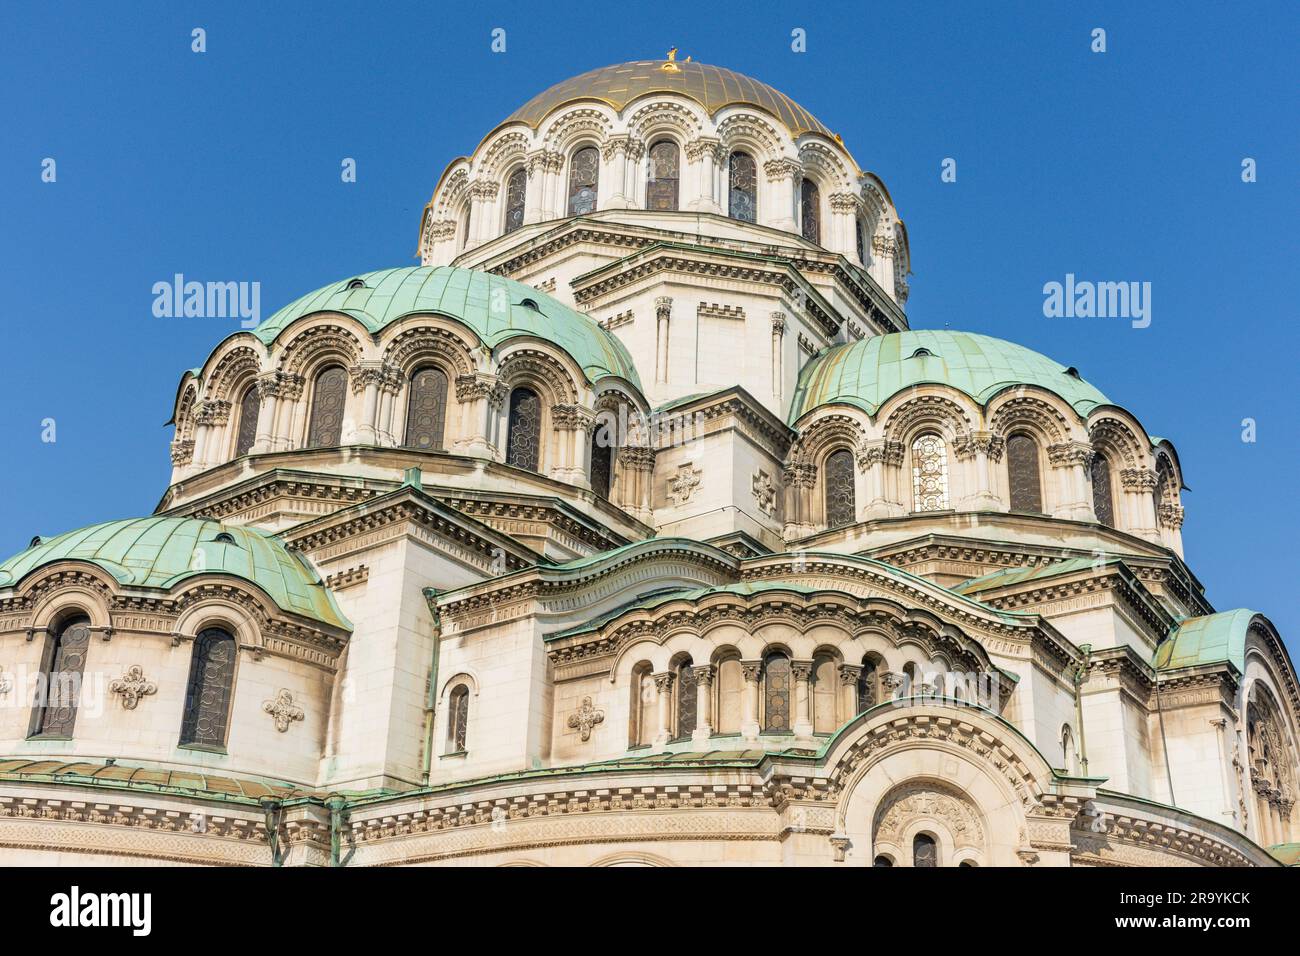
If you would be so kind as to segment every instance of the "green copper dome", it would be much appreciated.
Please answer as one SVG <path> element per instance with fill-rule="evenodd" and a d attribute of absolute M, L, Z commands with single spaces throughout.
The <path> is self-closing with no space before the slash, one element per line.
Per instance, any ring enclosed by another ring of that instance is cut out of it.
<path fill-rule="evenodd" d="M 339 611 L 328 588 L 303 558 L 288 551 L 280 538 L 260 530 L 203 519 L 176 517 L 150 517 L 113 521 L 89 526 L 41 541 L 0 564 L 0 588 L 12 587 L 38 567 L 62 560 L 83 560 L 97 565 L 126 586 L 167 590 L 185 578 L 207 573 L 229 574 L 250 582 L 265 592 L 280 609 L 344 629 L 352 627 Z"/>
<path fill-rule="evenodd" d="M 1059 395 L 1085 417 L 1098 405 L 1110 404 L 1106 397 L 1072 370 L 1036 352 L 1010 342 L 978 334 L 943 330 L 915 330 L 876 336 L 825 350 L 806 363 L 801 372 L 788 419 L 792 423 L 819 406 L 841 402 L 859 407 L 873 416 L 890 397 L 905 389 L 920 384 L 945 384 L 960 390 L 982 405 L 1003 389 L 1020 385 L 1038 386 Z"/>
<path fill-rule="evenodd" d="M 371 334 L 412 313 L 437 313 L 459 321 L 474 331 L 487 347 L 494 349 L 508 338 L 526 334 L 558 345 L 581 366 L 591 383 L 608 376 L 620 377 L 641 388 L 631 357 L 618 339 L 598 326 L 594 321 L 528 285 L 482 271 L 444 266 L 395 268 L 355 275 L 323 287 L 280 309 L 251 332 L 268 345 L 295 320 L 319 312 L 341 312 L 359 320 Z"/>

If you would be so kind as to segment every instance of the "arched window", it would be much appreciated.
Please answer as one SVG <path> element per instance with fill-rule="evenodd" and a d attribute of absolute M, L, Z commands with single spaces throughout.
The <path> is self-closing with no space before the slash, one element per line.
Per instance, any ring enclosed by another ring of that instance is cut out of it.
<path fill-rule="evenodd" d="M 1025 433 L 1016 433 L 1008 438 L 1006 446 L 1010 492 L 1010 509 L 1014 511 L 1042 513 L 1041 485 L 1039 474 L 1039 458 L 1037 442 Z"/>
<path fill-rule="evenodd" d="M 232 697 L 237 645 L 233 636 L 221 628 L 206 628 L 196 637 L 192 653 L 179 741 L 182 746 L 222 748 L 226 743 Z"/>
<path fill-rule="evenodd" d="M 610 436 L 607 429 L 598 427 L 593 432 L 590 441 L 590 477 L 592 490 L 596 495 L 608 499 L 611 491 L 614 449 L 610 443 Z"/>
<path fill-rule="evenodd" d="M 239 417 L 234 454 L 236 458 L 248 454 L 256 440 L 259 410 L 259 401 L 256 385 L 251 385 L 244 391 L 239 404 Z"/>
<path fill-rule="evenodd" d="M 410 379 L 404 444 L 408 447 L 424 449 L 441 449 L 443 444 L 449 382 L 448 377 L 440 368 L 426 367 L 415 372 Z"/>
<path fill-rule="evenodd" d="M 675 739 L 689 739 L 697 725 L 697 683 L 694 672 L 693 663 L 689 657 L 677 665 L 673 684 L 676 695 L 676 706 L 675 711 L 676 725 Z"/>
<path fill-rule="evenodd" d="M 629 717 L 629 747 L 647 746 L 652 743 L 655 731 L 652 725 L 655 715 L 655 707 L 657 696 L 651 665 L 647 662 L 640 662 L 632 669 L 630 688 Z"/>
<path fill-rule="evenodd" d="M 909 662 L 903 665 L 903 674 L 905 681 L 902 690 L 902 695 L 906 697 L 917 696 L 922 693 L 918 678 L 918 669 L 914 663 Z"/>
<path fill-rule="evenodd" d="M 90 620 L 84 614 L 68 618 L 57 627 L 48 643 L 42 668 L 43 680 L 39 690 L 41 705 L 34 720 L 32 736 L 70 738 L 73 733 L 82 686 L 86 655 L 90 640 Z"/>
<path fill-rule="evenodd" d="M 757 175 L 755 159 L 747 153 L 740 150 L 730 153 L 728 175 L 729 182 L 728 197 L 728 213 L 731 218 L 748 222 L 756 222 Z"/>
<path fill-rule="evenodd" d="M 510 233 L 523 226 L 525 213 L 527 185 L 527 170 L 521 166 L 511 172 L 506 183 L 506 205 L 504 229 L 504 233 Z"/>
<path fill-rule="evenodd" d="M 972 868 L 978 867 L 977 865 L 973 860 L 967 859 L 962 861 L 958 865 L 959 867 Z"/>
<path fill-rule="evenodd" d="M 879 682 L 877 665 L 874 660 L 866 659 L 863 663 L 861 671 L 857 682 L 856 693 L 857 704 L 856 713 L 862 713 L 874 706 L 879 700 Z"/>
<path fill-rule="evenodd" d="M 541 433 L 541 400 L 536 392 L 526 387 L 514 388 L 510 395 L 509 407 L 506 464 L 537 472 L 539 466 L 539 452 Z"/>
<path fill-rule="evenodd" d="M 916 835 L 913 840 L 913 866 L 919 868 L 936 868 L 938 864 L 937 846 L 934 838 L 927 834 L 922 833 Z"/>
<path fill-rule="evenodd" d="M 768 655 L 764 662 L 763 732 L 791 732 L 791 667 L 789 658 L 784 654 L 779 652 Z"/>
<path fill-rule="evenodd" d="M 1115 526 L 1109 459 L 1103 454 L 1098 452 L 1093 458 L 1090 466 L 1094 509 L 1098 522 L 1111 527 Z"/>
<path fill-rule="evenodd" d="M 470 242 L 472 209 L 472 203 L 467 203 L 462 220 L 462 248 L 467 248 Z"/>
<path fill-rule="evenodd" d="M 943 438 L 936 434 L 924 434 L 916 438 L 912 444 L 913 512 L 928 512 L 948 510 L 949 501 L 946 444 Z"/>
<path fill-rule="evenodd" d="M 812 697 L 814 733 L 832 733 L 838 726 L 838 719 L 836 701 L 840 686 L 834 660 L 825 654 L 814 657 L 810 690 Z"/>
<path fill-rule="evenodd" d="M 568 204 L 569 215 L 584 215 L 592 212 L 596 209 L 599 171 L 599 151 L 594 147 L 583 147 L 573 154 L 570 161 Z"/>
<path fill-rule="evenodd" d="M 330 366 L 316 374 L 313 389 L 307 447 L 311 448 L 335 446 L 341 443 L 348 377 L 345 369 L 340 366 Z"/>
<path fill-rule="evenodd" d="M 874 858 L 873 867 L 880 868 L 888 868 L 893 866 L 893 862 L 888 856 L 880 855 Z"/>
<path fill-rule="evenodd" d="M 848 449 L 839 449 L 828 456 L 824 465 L 824 480 L 826 523 L 829 530 L 854 523 L 856 516 L 854 482 L 853 455 Z"/>
<path fill-rule="evenodd" d="M 649 151 L 649 171 L 646 198 L 646 208 L 652 210 L 676 210 L 678 206 L 680 161 L 678 147 L 673 141 L 663 140 L 654 144 Z"/>
<path fill-rule="evenodd" d="M 1161 516 L 1161 507 L 1167 504 L 1174 504 L 1172 481 L 1172 471 L 1167 461 L 1162 456 L 1157 463 L 1157 482 L 1153 498 L 1154 511 L 1157 527 L 1164 525 Z"/>
<path fill-rule="evenodd" d="M 719 660 L 715 679 L 717 699 L 714 723 L 715 731 L 720 734 L 734 734 L 740 731 L 743 711 L 744 679 L 742 666 L 739 657 L 733 655 Z"/>
<path fill-rule="evenodd" d="M 811 179 L 805 178 L 801 181 L 800 208 L 801 234 L 804 238 L 815 243 L 820 243 L 820 207 L 819 190 L 816 184 Z"/>
<path fill-rule="evenodd" d="M 466 746 L 469 710 L 469 688 L 464 684 L 458 684 L 450 693 L 449 698 L 447 732 L 447 742 L 448 754 L 461 754 L 466 752 Z"/>
<path fill-rule="evenodd" d="M 1076 759 L 1077 757 L 1071 727 L 1067 724 L 1062 726 L 1061 739 L 1063 767 L 1068 773 L 1077 771 Z"/>
<path fill-rule="evenodd" d="M 865 246 L 865 241 L 862 223 L 860 219 L 855 219 L 855 244 L 857 256 L 860 263 L 864 266 L 867 264 Z"/>

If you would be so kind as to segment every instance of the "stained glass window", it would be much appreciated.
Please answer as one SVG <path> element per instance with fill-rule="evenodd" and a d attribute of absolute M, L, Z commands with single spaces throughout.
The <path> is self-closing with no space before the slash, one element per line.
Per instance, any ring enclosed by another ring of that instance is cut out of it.
<path fill-rule="evenodd" d="M 660 141 L 652 146 L 649 152 L 649 175 L 647 189 L 646 208 L 652 210 L 674 210 L 678 209 L 679 175 L 679 150 L 676 144 L 670 141 Z"/>
<path fill-rule="evenodd" d="M 943 438 L 935 434 L 924 434 L 914 440 L 912 447 L 913 495 L 913 511 L 918 512 L 942 511 L 949 508 L 946 444 Z"/>
<path fill-rule="evenodd" d="M 1018 433 L 1008 438 L 1006 447 L 1010 493 L 1010 510 L 1015 511 L 1040 513 L 1042 509 L 1041 487 L 1039 473 L 1039 455 L 1036 441 L 1026 434 Z"/>
<path fill-rule="evenodd" d="M 196 637 L 193 649 L 182 720 L 180 744 L 223 748 L 226 742 L 237 650 L 235 639 L 227 632 L 218 628 L 207 628 Z"/>
<path fill-rule="evenodd" d="M 801 182 L 800 210 L 801 214 L 801 231 L 804 238 L 815 243 L 820 243 L 820 209 L 819 190 L 816 184 L 810 179 L 804 178 Z"/>
<path fill-rule="evenodd" d="M 348 379 L 346 371 L 341 366 L 331 366 L 318 373 L 314 382 L 307 448 L 335 446 L 341 442 Z"/>
<path fill-rule="evenodd" d="M 596 209 L 599 169 L 599 151 L 594 147 L 584 147 L 573 154 L 570 162 L 568 210 L 570 215 L 583 215 L 592 212 Z"/>
<path fill-rule="evenodd" d="M 34 734 L 38 736 L 72 737 L 83 680 L 86 655 L 90 640 L 90 620 L 83 616 L 76 616 L 61 624 L 54 635 L 48 665 L 45 671 L 45 698 L 35 726 Z"/>
<path fill-rule="evenodd" d="M 245 390 L 240 401 L 238 428 L 234 453 L 236 458 L 248 454 L 255 442 L 257 430 L 259 410 L 259 400 L 256 387 L 251 386 Z"/>
<path fill-rule="evenodd" d="M 848 449 L 839 449 L 827 457 L 824 468 L 826 524 L 831 529 L 851 524 L 856 520 L 853 464 L 853 455 Z"/>
<path fill-rule="evenodd" d="M 525 212 L 527 183 L 527 170 L 521 166 L 513 171 L 508 178 L 506 186 L 506 212 L 504 230 L 507 234 L 523 226 Z"/>
<path fill-rule="evenodd" d="M 410 378 L 405 438 L 405 446 L 424 449 L 442 449 L 443 442 L 449 383 L 448 377 L 441 369 L 429 367 L 416 371 Z"/>
<path fill-rule="evenodd" d="M 780 653 L 771 655 L 765 660 L 764 673 L 763 730 L 770 732 L 789 732 L 791 728 L 790 713 L 791 691 L 791 668 L 789 658 Z"/>
<path fill-rule="evenodd" d="M 748 222 L 756 222 L 756 210 L 757 176 L 755 160 L 747 153 L 740 151 L 732 152 L 729 159 L 729 217 Z"/>
<path fill-rule="evenodd" d="M 913 866 L 920 868 L 932 868 L 937 867 L 937 847 L 934 838 L 927 834 L 917 834 L 913 840 Z"/>
<path fill-rule="evenodd" d="M 590 459 L 590 474 L 592 491 L 598 496 L 608 498 L 611 490 L 613 451 L 606 428 L 596 428 L 591 436 Z"/>
<path fill-rule="evenodd" d="M 692 662 L 689 658 L 678 665 L 675 684 L 677 699 L 677 712 L 676 737 L 681 740 L 690 737 L 697 725 L 697 685 Z"/>
<path fill-rule="evenodd" d="M 857 682 L 857 713 L 861 713 L 869 709 L 877 703 L 877 685 L 878 677 L 876 664 L 870 660 L 865 660 Z"/>
<path fill-rule="evenodd" d="M 1114 514 L 1110 475 L 1110 464 L 1105 454 L 1097 453 L 1091 463 L 1091 476 L 1094 508 L 1098 521 L 1105 525 L 1114 527 Z"/>
<path fill-rule="evenodd" d="M 452 690 L 449 701 L 448 722 L 448 735 L 447 739 L 450 753 L 462 753 L 466 751 L 469 699 L 469 689 L 462 684 L 457 686 Z"/>
<path fill-rule="evenodd" d="M 534 471 L 538 471 L 541 418 L 541 401 L 537 393 L 521 386 L 510 393 L 506 464 Z"/>

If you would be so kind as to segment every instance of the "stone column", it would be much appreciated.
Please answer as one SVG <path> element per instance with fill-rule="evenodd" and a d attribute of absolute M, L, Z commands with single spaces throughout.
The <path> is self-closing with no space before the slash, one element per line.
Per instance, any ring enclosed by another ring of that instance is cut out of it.
<path fill-rule="evenodd" d="M 602 164 L 602 178 L 607 178 L 609 185 L 607 194 L 602 197 L 598 195 L 598 208 L 635 208 L 635 197 L 629 192 L 630 184 L 629 166 L 636 166 L 629 162 L 629 154 L 632 150 L 633 139 L 625 134 L 611 137 L 603 144 L 601 152 Z"/>
<path fill-rule="evenodd" d="M 841 690 L 841 706 L 838 723 L 842 725 L 846 721 L 858 713 L 858 685 L 863 668 L 859 665 L 847 664 L 840 664 L 838 668 Z"/>
<path fill-rule="evenodd" d="M 580 487 L 591 488 L 586 462 L 589 453 L 588 436 L 595 422 L 593 414 L 578 405 L 554 405 L 551 410 L 551 425 L 558 438 L 558 445 L 560 449 L 559 459 L 550 469 L 551 477 Z"/>
<path fill-rule="evenodd" d="M 873 260 L 869 272 L 881 287 L 891 298 L 895 298 L 895 259 L 898 250 L 897 241 L 891 233 L 878 233 L 871 238 L 871 249 Z"/>
<path fill-rule="evenodd" d="M 398 396 L 407 382 L 399 367 L 385 362 L 381 367 L 380 387 L 380 404 L 378 416 L 377 430 L 379 443 L 391 447 L 400 445 L 401 441 L 394 433 L 394 414 Z"/>
<path fill-rule="evenodd" d="M 714 137 L 700 137 L 687 144 L 684 155 L 692 171 L 692 180 L 690 197 L 681 207 L 685 209 L 708 213 L 721 213 L 722 209 L 714 192 L 718 154 L 721 148 L 720 141 Z"/>
<path fill-rule="evenodd" d="M 955 506 L 962 510 L 973 511 L 1007 511 L 1006 507 L 993 488 L 992 463 L 1000 461 L 1005 447 L 1005 440 L 986 431 L 960 433 L 953 443 L 954 459 L 967 464 L 965 485 L 967 492 Z"/>
<path fill-rule="evenodd" d="M 713 731 L 713 716 L 712 712 L 713 694 L 713 682 L 716 668 L 712 664 L 693 667 L 693 673 L 696 683 L 696 725 L 691 738 L 696 741 L 708 741 Z"/>
<path fill-rule="evenodd" d="M 857 257 L 854 225 L 863 201 L 856 194 L 849 192 L 836 192 L 827 197 L 831 215 L 831 232 L 830 239 L 833 244 L 827 246 L 831 251 L 839 253 L 853 262 Z"/>
<path fill-rule="evenodd" d="M 906 512 L 904 505 L 891 497 L 885 469 L 901 467 L 904 457 L 904 446 L 900 442 L 884 439 L 860 442 L 856 454 L 858 466 L 864 475 L 864 504 L 859 510 L 860 520 L 870 520 L 880 518 L 900 516 Z"/>
<path fill-rule="evenodd" d="M 620 468 L 616 490 L 618 505 L 638 520 L 648 524 L 652 517 L 651 498 L 655 453 L 652 448 L 641 446 L 625 446 L 617 450 L 617 462 Z"/>
<path fill-rule="evenodd" d="M 759 682 L 761 677 L 762 661 L 741 661 L 741 667 L 745 683 L 742 719 L 740 730 L 743 738 L 748 741 L 756 741 L 760 730 L 758 721 L 759 703 Z"/>
<path fill-rule="evenodd" d="M 815 465 L 804 463 L 796 463 L 786 467 L 783 473 L 783 478 L 787 491 L 786 521 L 782 532 L 786 539 L 798 538 L 813 533 L 814 527 L 811 521 L 812 491 L 816 481 L 817 469 Z"/>
<path fill-rule="evenodd" d="M 1183 553 L 1181 533 L 1181 528 L 1184 518 L 1184 508 L 1180 505 L 1172 503 L 1160 503 L 1158 513 L 1159 526 L 1163 531 L 1162 537 L 1165 545 L 1181 557 Z"/>
<path fill-rule="evenodd" d="M 494 451 L 489 436 L 493 430 L 489 423 L 490 404 L 489 400 L 497 383 L 496 377 L 479 372 L 458 376 L 456 380 L 456 396 L 462 412 L 461 438 L 455 443 L 455 450 L 464 454 L 492 458 Z"/>
<path fill-rule="evenodd" d="M 1216 731 L 1216 741 L 1218 761 L 1220 766 L 1221 788 L 1223 805 L 1221 811 L 1225 824 L 1234 828 L 1237 824 L 1237 815 L 1233 807 L 1232 793 L 1230 779 L 1228 750 L 1226 744 L 1226 738 L 1227 718 L 1217 718 L 1208 721 Z"/>
<path fill-rule="evenodd" d="M 795 214 L 796 181 L 802 174 L 802 168 L 797 161 L 785 158 L 777 158 L 766 161 L 763 166 L 769 188 L 770 202 L 766 204 L 763 224 L 773 228 L 789 232 L 798 232 Z"/>
<path fill-rule="evenodd" d="M 194 470 L 199 471 L 220 463 L 223 456 L 223 450 L 220 446 L 224 427 L 229 420 L 231 404 L 228 400 L 208 399 L 200 403 L 196 416 L 197 430 L 194 457 Z"/>
<path fill-rule="evenodd" d="M 469 187 L 471 210 L 470 233 L 466 244 L 467 248 L 471 248 L 489 240 L 499 234 L 500 228 L 496 221 L 496 199 L 500 185 L 493 179 L 481 178 L 472 182 Z"/>
<path fill-rule="evenodd" d="M 1124 490 L 1125 510 L 1128 517 L 1128 532 L 1134 535 L 1155 543 L 1160 543 L 1160 535 L 1156 525 L 1156 514 L 1154 504 L 1154 491 L 1158 485 L 1157 476 L 1154 472 L 1143 469 L 1124 469 L 1121 473 L 1121 484 Z"/>
<path fill-rule="evenodd" d="M 773 311 L 771 315 L 771 387 L 774 403 L 779 407 L 782 402 L 783 382 L 784 378 L 783 367 L 783 341 L 786 324 L 786 314 L 781 311 Z"/>
<path fill-rule="evenodd" d="M 672 691 L 674 676 L 670 671 L 652 675 L 655 684 L 657 695 L 657 712 L 658 728 L 653 744 L 657 747 L 663 747 L 671 738 L 672 716 Z"/>
<path fill-rule="evenodd" d="M 659 384 L 666 384 L 668 380 L 669 332 L 672 302 L 672 298 L 667 296 L 659 296 L 654 299 L 656 318 L 656 352 L 655 381 Z"/>
<path fill-rule="evenodd" d="M 1081 521 L 1095 521 L 1096 517 L 1088 491 L 1087 478 L 1087 468 L 1094 454 L 1092 446 L 1087 443 L 1068 441 L 1052 445 L 1047 448 L 1049 462 L 1058 476 L 1058 503 L 1052 513 L 1053 517 Z"/>
<path fill-rule="evenodd" d="M 794 680 L 795 700 L 795 717 L 792 728 L 795 735 L 799 737 L 810 737 L 813 732 L 813 723 L 810 681 L 813 665 L 813 661 L 791 661 L 791 672 Z"/>
<path fill-rule="evenodd" d="M 381 362 L 362 362 L 348 370 L 353 394 L 364 394 L 361 419 L 357 426 L 354 441 L 360 444 L 379 444 L 377 427 L 378 417 L 378 401 L 379 389 L 383 375 Z"/>
<path fill-rule="evenodd" d="M 275 430 L 281 394 L 281 373 L 273 371 L 259 376 L 256 382 L 260 403 L 256 436 L 252 452 L 258 454 L 276 450 L 276 437 Z"/>

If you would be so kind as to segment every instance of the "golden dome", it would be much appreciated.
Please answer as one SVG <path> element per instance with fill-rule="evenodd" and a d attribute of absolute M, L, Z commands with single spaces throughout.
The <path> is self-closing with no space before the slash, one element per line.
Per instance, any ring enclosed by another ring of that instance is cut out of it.
<path fill-rule="evenodd" d="M 596 69 L 556 84 L 531 99 L 512 114 L 502 125 L 520 121 L 535 129 L 553 111 L 566 104 L 586 99 L 599 100 L 620 111 L 630 102 L 648 93 L 672 92 L 695 100 L 712 116 L 725 105 L 739 104 L 755 106 L 773 115 L 784 124 L 793 136 L 812 131 L 832 138 L 832 133 L 808 112 L 784 94 L 748 76 L 727 69 L 686 60 L 678 61 L 672 56 L 666 60 L 634 61 Z"/>

